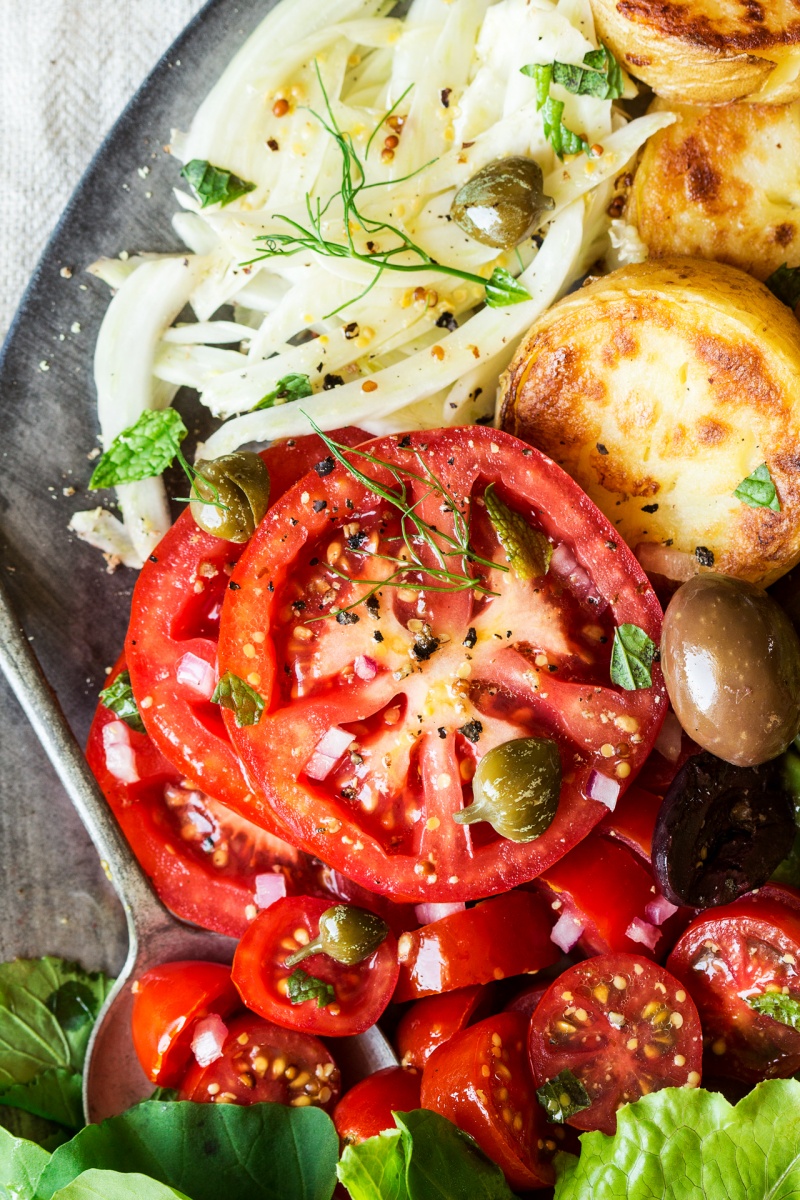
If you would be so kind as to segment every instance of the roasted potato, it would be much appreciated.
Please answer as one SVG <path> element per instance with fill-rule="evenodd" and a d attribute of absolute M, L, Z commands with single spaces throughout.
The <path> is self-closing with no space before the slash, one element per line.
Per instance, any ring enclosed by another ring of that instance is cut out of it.
<path fill-rule="evenodd" d="M 797 266 L 800 259 L 800 100 L 786 105 L 731 104 L 719 106 L 672 105 L 657 99 L 650 110 L 675 110 L 678 121 L 655 134 L 645 146 L 628 199 L 626 219 L 636 226 L 652 257 L 686 255 L 728 262 L 763 280 L 784 263 Z"/>
<path fill-rule="evenodd" d="M 782 103 L 800 97 L 800 11 L 795 0 L 590 0 L 599 36 L 633 75 L 650 85 L 658 95 L 682 103 L 722 103 L 747 96 L 767 103 Z"/>
<path fill-rule="evenodd" d="M 635 550 L 645 544 L 669 547 L 703 566 L 766 586 L 800 561 L 800 321 L 759 282 L 729 265 L 675 257 L 628 266 L 593 281 L 554 306 L 533 325 L 501 380 L 500 417 L 503 428 L 543 450 L 579 482 Z M 733 496 L 736 487 L 765 462 L 777 490 L 781 510 L 752 506 Z"/>

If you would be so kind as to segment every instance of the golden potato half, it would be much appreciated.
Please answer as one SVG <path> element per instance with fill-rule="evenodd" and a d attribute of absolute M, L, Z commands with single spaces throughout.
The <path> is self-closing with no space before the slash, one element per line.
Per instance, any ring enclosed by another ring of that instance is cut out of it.
<path fill-rule="evenodd" d="M 550 309 L 532 327 L 501 381 L 500 414 L 503 428 L 543 450 L 577 480 L 635 549 L 643 543 L 668 545 L 715 569 L 754 582 L 771 583 L 800 560 L 800 322 L 759 282 L 730 266 L 683 257 L 627 266 L 588 284 Z M 777 491 L 782 511 L 750 506 L 732 495 L 740 483 L 765 461 Z"/>
<path fill-rule="evenodd" d="M 637 169 L 627 205 L 627 219 L 635 224 L 652 257 L 686 255 L 728 262 L 763 280 L 784 263 L 800 265 L 800 100 L 787 105 L 733 104 L 718 106 L 671 105 L 656 99 L 650 111 L 672 110 L 677 113 L 678 121 L 649 138 Z"/>
<path fill-rule="evenodd" d="M 721 103 L 748 96 L 771 104 L 784 102 L 800 97 L 800 10 L 795 0 L 590 0 L 599 36 L 633 74 L 650 85 L 657 94 L 680 103 Z"/>

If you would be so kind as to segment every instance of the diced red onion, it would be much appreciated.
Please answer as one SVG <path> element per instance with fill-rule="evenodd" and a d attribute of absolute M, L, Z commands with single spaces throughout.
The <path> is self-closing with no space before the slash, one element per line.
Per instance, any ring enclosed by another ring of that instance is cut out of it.
<path fill-rule="evenodd" d="M 204 659 L 190 652 L 186 652 L 177 663 L 176 676 L 178 684 L 187 686 L 203 698 L 210 699 L 217 685 L 217 674 L 214 667 Z"/>
<path fill-rule="evenodd" d="M 622 786 L 615 780 L 594 769 L 590 774 L 588 779 L 586 793 L 588 797 L 605 805 L 610 811 L 614 811 Z"/>
<path fill-rule="evenodd" d="M 200 1067 L 206 1067 L 221 1058 L 223 1054 L 223 1046 L 228 1034 L 228 1028 L 217 1013 L 213 1013 L 198 1021 L 195 1026 L 192 1041 L 192 1051 L 197 1062 Z"/>
<path fill-rule="evenodd" d="M 376 677 L 378 670 L 378 663 L 372 657 L 361 655 L 354 660 L 354 671 L 356 676 L 365 681 L 371 681 Z"/>
<path fill-rule="evenodd" d="M 626 936 L 633 941 L 647 946 L 649 949 L 654 950 L 657 943 L 661 936 L 661 931 L 653 925 L 646 922 L 637 917 L 635 917 L 626 930 Z"/>
<path fill-rule="evenodd" d="M 463 902 L 453 902 L 449 903 L 423 903 L 415 906 L 416 919 L 423 925 L 429 924 L 456 913 L 465 911 L 467 905 Z"/>
<path fill-rule="evenodd" d="M 654 925 L 660 926 L 678 911 L 678 907 L 667 900 L 664 896 L 658 895 L 655 899 L 649 902 L 645 907 L 645 914 L 650 922 Z"/>
<path fill-rule="evenodd" d="M 550 571 L 559 576 L 567 576 L 578 566 L 577 561 L 567 543 L 561 543 L 554 548 L 550 563 Z"/>
<path fill-rule="evenodd" d="M 584 932 L 585 924 L 581 922 L 566 912 L 562 912 L 550 933 L 550 940 L 556 944 L 565 954 L 570 951 Z"/>
<path fill-rule="evenodd" d="M 680 756 L 682 745 L 682 728 L 674 712 L 668 711 L 655 743 L 655 749 L 670 762 L 676 762 Z"/>
<path fill-rule="evenodd" d="M 286 877 L 282 872 L 261 873 L 255 877 L 255 904 L 261 910 L 268 908 L 274 903 L 287 895 Z"/>
<path fill-rule="evenodd" d="M 352 734 L 346 732 L 338 727 L 330 727 L 317 744 L 313 753 L 305 765 L 305 774 L 310 778 L 317 780 L 325 780 L 345 751 L 355 739 Z"/>
<path fill-rule="evenodd" d="M 138 782 L 140 778 L 136 763 L 136 754 L 130 742 L 130 728 L 122 721 L 114 721 L 103 727 L 102 736 L 107 769 L 120 782 L 130 784 Z"/>
<path fill-rule="evenodd" d="M 579 565 L 570 547 L 565 543 L 560 543 L 555 549 L 552 556 L 549 569 L 552 574 L 566 581 L 573 593 L 581 600 L 591 600 L 599 613 L 607 606 L 607 602 L 601 594 L 589 573 Z"/>

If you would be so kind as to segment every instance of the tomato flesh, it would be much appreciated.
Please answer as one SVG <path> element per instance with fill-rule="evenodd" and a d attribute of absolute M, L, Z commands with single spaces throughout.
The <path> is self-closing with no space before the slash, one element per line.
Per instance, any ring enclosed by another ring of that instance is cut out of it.
<path fill-rule="evenodd" d="M 597 827 L 597 833 L 624 844 L 649 864 L 652 856 L 652 837 L 663 797 L 641 787 L 638 781 L 621 797 L 614 810 L 604 817 Z"/>
<path fill-rule="evenodd" d="M 488 1011 L 491 1000 L 491 988 L 477 985 L 419 999 L 403 1016 L 396 1031 L 395 1042 L 398 1054 L 404 1067 L 422 1068 L 433 1051 L 444 1042 Z"/>
<path fill-rule="evenodd" d="M 695 1004 L 680 981 L 648 959 L 626 954 L 608 954 L 588 959 L 566 970 L 550 987 L 531 1016 L 529 1043 L 532 1070 L 537 1089 L 565 1070 L 571 1071 L 587 1090 L 591 1105 L 569 1118 L 569 1124 L 580 1130 L 600 1130 L 611 1135 L 616 1129 L 616 1113 L 621 1106 L 666 1087 L 697 1087 L 701 1080 L 702 1044 L 700 1021 Z"/>
<path fill-rule="evenodd" d="M 396 1127 L 391 1113 L 412 1111 L 420 1107 L 421 1073 L 402 1067 L 387 1067 L 361 1080 L 345 1094 L 336 1107 L 333 1118 L 338 1134 L 345 1144 L 357 1143 L 377 1135 L 384 1130 Z"/>
<path fill-rule="evenodd" d="M 369 957 L 353 965 L 342 964 L 323 953 L 312 954 L 298 965 L 304 973 L 333 987 L 334 997 L 321 1007 L 315 998 L 293 1004 L 289 998 L 287 980 L 298 967 L 286 967 L 285 960 L 318 936 L 320 916 L 331 906 L 328 901 L 306 896 L 285 898 L 276 902 L 258 916 L 243 936 L 234 956 L 233 981 L 247 1007 L 279 1025 L 327 1036 L 343 1036 L 362 1032 L 376 1022 L 391 998 L 398 977 L 397 943 L 392 933 Z"/>

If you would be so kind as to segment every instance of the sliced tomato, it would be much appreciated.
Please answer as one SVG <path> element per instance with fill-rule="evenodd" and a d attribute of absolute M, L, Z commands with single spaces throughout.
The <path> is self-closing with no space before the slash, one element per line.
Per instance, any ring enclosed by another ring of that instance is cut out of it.
<path fill-rule="evenodd" d="M 456 1034 L 431 1054 L 424 1070 L 421 1094 L 422 1106 L 440 1113 L 473 1137 L 484 1152 L 501 1167 L 511 1187 L 528 1189 L 552 1185 L 553 1173 L 550 1161 L 558 1146 L 556 1138 L 563 1139 L 563 1130 L 554 1130 L 547 1122 L 536 1097 L 526 1051 L 527 1021 L 521 1013 L 505 1012 L 488 1018 Z"/>
<path fill-rule="evenodd" d="M 407 535 L 425 563 L 434 552 L 397 509 L 334 460 L 293 487 L 269 512 L 239 561 L 223 606 L 219 668 L 248 681 L 266 701 L 258 723 L 238 728 L 231 712 L 224 716 L 248 773 L 264 792 L 252 802 L 252 819 L 268 821 L 273 811 L 300 845 L 368 887 L 404 900 L 442 902 L 490 896 L 536 876 L 582 838 L 607 810 L 593 795 L 624 790 L 645 760 L 661 722 L 666 696 L 657 664 L 651 687 L 627 692 L 610 683 L 609 663 L 615 625 L 634 622 L 657 642 L 662 612 L 636 560 L 592 502 L 556 465 L 512 437 L 480 426 L 387 438 L 369 444 L 369 452 L 389 468 L 349 455 L 383 489 L 405 487 L 407 498 L 457 580 L 441 583 L 419 570 L 390 586 Z M 497 744 L 532 734 L 554 739 L 562 752 L 563 783 L 557 815 L 547 830 L 527 844 L 504 839 L 487 824 L 459 825 L 452 816 L 472 800 L 471 780 L 480 757 Z M 490 483 L 501 500 L 557 547 L 545 578 L 523 581 L 509 567 L 482 498 Z M 443 539 L 461 537 L 459 520 L 469 520 L 469 548 L 494 565 L 470 564 Z M 458 587 L 458 578 L 475 578 L 475 588 Z"/>
<path fill-rule="evenodd" d="M 704 911 L 692 921 L 675 946 L 667 962 L 668 969 L 681 980 L 692 995 L 700 1011 L 706 1050 L 706 1072 L 711 1076 L 730 1077 L 754 1083 L 766 1077 L 789 1077 L 800 1069 L 800 1031 L 768 1015 L 756 1011 L 748 1001 L 767 993 L 783 994 L 800 1003 L 800 893 L 786 886 L 769 885 L 730 904 Z"/>
<path fill-rule="evenodd" d="M 223 1044 L 221 1057 L 204 1068 L 196 1063 L 189 1068 L 179 1089 L 179 1099 L 198 1102 L 250 1104 L 264 1102 L 282 1103 L 294 1107 L 317 1106 L 331 1112 L 340 1094 L 340 1074 L 332 1056 L 322 1042 L 311 1035 L 280 1027 L 247 1012 L 228 1023 L 228 1034 Z"/>
<path fill-rule="evenodd" d="M 281 899 L 258 916 L 242 937 L 234 957 L 233 980 L 246 1006 L 279 1025 L 327 1036 L 343 1036 L 362 1032 L 376 1022 L 391 998 L 398 977 L 397 942 L 390 932 L 379 948 L 361 962 L 347 966 L 322 953 L 311 955 L 295 967 L 286 967 L 286 959 L 318 936 L 320 916 L 330 907 L 329 901 L 306 896 Z M 292 1000 L 289 979 L 297 971 L 332 988 L 332 992 L 299 1002 Z"/>
<path fill-rule="evenodd" d="M 492 996 L 491 987 L 477 985 L 419 999 L 401 1018 L 395 1036 L 395 1042 L 398 1054 L 404 1067 L 422 1068 L 431 1054 L 438 1046 L 488 1012 Z"/>
<path fill-rule="evenodd" d="M 591 958 L 568 969 L 551 985 L 531 1016 L 529 1045 L 533 1075 L 537 1089 L 568 1069 L 585 1088 L 591 1104 L 568 1119 L 570 1124 L 579 1130 L 600 1130 L 611 1135 L 616 1129 L 616 1112 L 624 1104 L 666 1087 L 697 1087 L 701 1081 L 702 1039 L 698 1011 L 681 982 L 661 967 L 644 958 L 625 954 L 610 954 Z"/>
<path fill-rule="evenodd" d="M 151 1082 L 163 1087 L 177 1087 L 185 1073 L 192 1055 L 192 1038 L 196 1022 L 214 1013 L 223 1019 L 241 1007 L 241 1000 L 232 982 L 229 967 L 220 964 L 200 961 L 179 961 L 163 964 L 149 970 L 133 984 L 135 996 L 132 1017 L 132 1034 L 135 1051 L 141 1065 Z"/>
<path fill-rule="evenodd" d="M 528 972 L 535 972 L 559 960 L 560 952 L 550 938 L 553 915 L 545 898 L 532 892 L 519 891 L 491 899 L 405 934 L 399 940 L 400 974 L 394 1000 L 403 1001 L 489 982 Z"/>
<path fill-rule="evenodd" d="M 334 1123 L 341 1139 L 347 1144 L 357 1143 L 377 1135 L 384 1130 L 396 1127 L 391 1113 L 412 1111 L 420 1107 L 421 1074 L 415 1070 L 398 1066 L 385 1068 L 363 1079 L 350 1089 L 339 1102 L 333 1114 Z"/>
<path fill-rule="evenodd" d="M 251 796 L 222 721 L 219 707 L 209 702 L 216 680 L 217 644 L 221 604 L 235 564 L 244 548 L 200 530 L 188 509 L 182 513 L 141 570 L 134 592 L 125 651 L 133 689 L 146 729 L 166 758 L 197 787 L 248 817 Z M 272 504 L 328 452 L 317 434 L 275 444 L 261 454 L 270 472 Z M 343 444 L 355 445 L 369 437 L 363 430 L 348 428 L 336 432 Z M 279 822 L 271 815 L 263 813 L 259 824 L 276 834 L 282 833 Z"/>
<path fill-rule="evenodd" d="M 604 817 L 597 827 L 596 833 L 610 838 L 627 846 L 648 863 L 651 861 L 652 839 L 656 821 L 664 797 L 642 788 L 638 781 L 620 798 L 614 810 Z"/>

